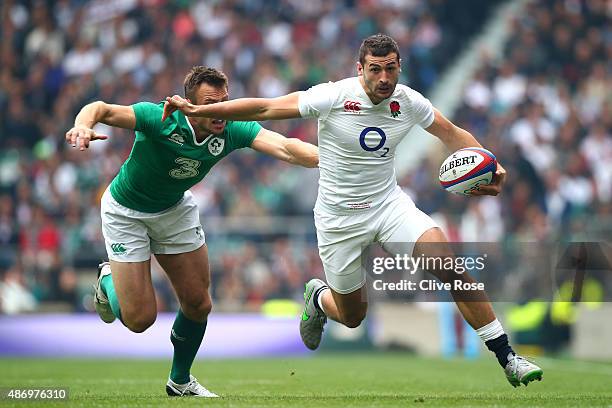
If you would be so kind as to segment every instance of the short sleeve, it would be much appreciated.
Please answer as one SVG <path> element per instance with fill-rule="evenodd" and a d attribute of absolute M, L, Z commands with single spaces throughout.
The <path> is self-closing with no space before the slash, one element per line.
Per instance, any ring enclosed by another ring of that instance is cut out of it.
<path fill-rule="evenodd" d="M 337 96 L 338 88 L 331 82 L 327 83 L 316 85 L 308 89 L 309 90 L 299 92 L 298 103 L 299 112 L 302 118 L 325 118 L 329 113 Z"/>
<path fill-rule="evenodd" d="M 433 123 L 435 114 L 432 103 L 420 93 L 416 91 L 412 90 L 411 96 L 412 104 L 412 113 L 416 123 L 423 128 L 427 128 Z"/>
<path fill-rule="evenodd" d="M 227 124 L 231 133 L 232 143 L 235 149 L 249 147 L 252 145 L 253 141 L 259 132 L 263 127 L 257 122 L 253 121 L 247 122 L 231 122 Z"/>
<path fill-rule="evenodd" d="M 162 125 L 161 119 L 163 111 L 163 108 L 159 105 L 148 102 L 140 102 L 132 105 L 135 114 L 136 120 L 135 130 L 142 132 L 148 135 L 155 135 L 160 133 Z"/>

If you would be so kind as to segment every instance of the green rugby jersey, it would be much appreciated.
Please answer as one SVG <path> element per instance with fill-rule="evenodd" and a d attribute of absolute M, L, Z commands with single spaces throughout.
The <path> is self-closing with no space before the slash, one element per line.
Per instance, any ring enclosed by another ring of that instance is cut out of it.
<path fill-rule="evenodd" d="M 143 102 L 132 105 L 136 118 L 136 137 L 129 157 L 111 183 L 110 190 L 113 198 L 123 206 L 139 211 L 152 213 L 162 211 L 176 204 L 183 196 L 184 192 L 203 179 L 214 165 L 233 150 L 246 147 L 250 147 L 261 127 L 257 122 L 227 122 L 222 134 L 208 136 L 202 143 L 197 142 L 194 131 L 184 114 L 177 110 L 162 123 L 163 102 L 158 104 Z"/>

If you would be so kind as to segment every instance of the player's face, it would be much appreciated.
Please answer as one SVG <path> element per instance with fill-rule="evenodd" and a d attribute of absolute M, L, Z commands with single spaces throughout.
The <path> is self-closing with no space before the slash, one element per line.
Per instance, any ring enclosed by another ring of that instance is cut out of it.
<path fill-rule="evenodd" d="M 359 74 L 363 76 L 364 83 L 366 92 L 370 98 L 374 103 L 378 103 L 392 95 L 399 80 L 400 64 L 397 53 L 393 52 L 381 57 L 376 57 L 369 54 L 365 56 L 365 64 L 362 66 L 358 63 Z"/>
<path fill-rule="evenodd" d="M 209 84 L 203 83 L 196 92 L 197 101 L 193 101 L 192 103 L 205 105 L 229 100 L 229 96 L 227 87 L 215 87 Z M 225 127 L 226 121 L 221 119 L 203 118 L 194 118 L 199 131 L 206 134 L 221 134 Z"/>

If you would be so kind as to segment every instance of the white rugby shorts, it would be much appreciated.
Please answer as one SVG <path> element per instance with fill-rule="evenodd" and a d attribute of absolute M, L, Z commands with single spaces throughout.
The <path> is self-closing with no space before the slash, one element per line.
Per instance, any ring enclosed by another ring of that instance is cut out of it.
<path fill-rule="evenodd" d="M 182 199 L 175 205 L 163 211 L 155 213 L 140 212 L 126 207 L 118 203 L 107 188 L 103 195 L 101 202 L 101 208 L 102 230 L 109 259 L 119 262 L 141 262 L 150 259 L 151 254 L 176 254 L 189 252 L 197 249 L 205 244 L 204 232 L 200 223 L 198 208 L 191 192 L 186 190 Z"/>
<path fill-rule="evenodd" d="M 364 285 L 366 280 L 366 271 L 362 265 L 361 252 L 369 245 L 375 242 L 380 243 L 386 251 L 394 255 L 401 248 L 402 253 L 412 254 L 416 242 L 423 233 L 430 229 L 438 226 L 429 216 L 417 208 L 412 200 L 398 186 L 395 191 L 380 205 L 374 208 L 353 213 L 342 214 L 328 213 L 320 209 L 315 209 L 315 223 L 320 257 L 322 261 L 328 285 L 337 293 L 346 294 L 356 291 Z"/>

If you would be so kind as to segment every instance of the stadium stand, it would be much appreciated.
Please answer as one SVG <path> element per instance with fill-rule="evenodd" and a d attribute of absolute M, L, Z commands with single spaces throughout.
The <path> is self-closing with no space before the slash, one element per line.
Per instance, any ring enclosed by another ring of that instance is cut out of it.
<path fill-rule="evenodd" d="M 511 176 L 502 200 L 457 201 L 454 207 L 441 192 L 431 190 L 432 183 L 423 183 L 425 197 L 437 196 L 430 211 L 440 210 L 447 214 L 463 215 L 457 225 L 462 240 L 484 240 L 483 229 L 487 240 L 513 239 L 521 241 L 534 241 L 564 237 L 570 241 L 577 238 L 604 239 L 604 226 L 610 224 L 612 169 L 609 163 L 612 158 L 610 72 L 610 41 L 606 39 L 605 2 L 560 2 L 549 0 L 528 3 L 527 9 L 512 25 L 513 34 L 506 45 L 503 59 L 499 62 L 483 58 L 482 67 L 465 89 L 463 103 L 455 119 L 456 123 L 477 135 L 483 144 L 496 152 Z M 496 225 L 490 223 L 493 214 L 499 215 L 504 224 Z M 482 222 L 486 214 L 487 223 Z"/>
<path fill-rule="evenodd" d="M 105 256 L 99 221 L 99 198 L 131 149 L 132 138 L 127 131 L 100 128 L 110 139 L 81 153 L 64 144 L 63 136 L 81 106 L 95 99 L 124 104 L 145 100 L 156 101 L 181 90 L 182 79 L 190 66 L 200 64 L 222 68 L 230 78 L 230 97 L 275 95 L 355 74 L 355 54 L 362 37 L 382 30 L 397 38 L 406 68 L 402 81 L 425 94 L 444 68 L 481 26 L 497 1 L 479 2 L 480 7 L 465 7 L 466 2 L 384 0 L 376 1 L 248 1 L 200 2 L 155 0 L 139 1 L 10 1 L 2 1 L 2 42 L 0 46 L 0 289 L 4 314 L 58 306 L 79 311 L 90 309 L 85 282 L 93 280 L 95 265 Z M 606 1 L 557 2 L 548 0 L 530 3 L 528 12 L 516 21 L 502 61 L 482 60 L 482 67 L 465 89 L 464 102 L 454 121 L 474 133 L 484 145 L 496 152 L 511 176 L 502 197 L 467 200 L 446 194 L 435 182 L 438 162 L 429 156 L 416 171 L 400 178 L 424 212 L 435 213 L 453 240 L 545 239 L 571 233 L 592 214 L 610 221 L 612 188 L 611 87 L 609 76 L 612 46 L 606 27 Z M 245 216 L 273 223 L 273 217 L 310 217 L 316 190 L 316 172 L 288 166 L 251 152 L 240 152 L 222 162 L 195 190 L 212 255 L 213 297 L 229 308 L 257 308 L 266 299 L 281 297 L 299 298 L 305 279 L 322 274 L 313 229 L 302 229 L 296 236 L 274 230 L 263 234 L 217 225 L 238 225 Z M 313 142 L 317 127 L 313 121 L 292 121 L 267 124 L 278 132 Z M 154 274 L 160 310 L 175 310 L 174 297 L 161 273 Z"/>

